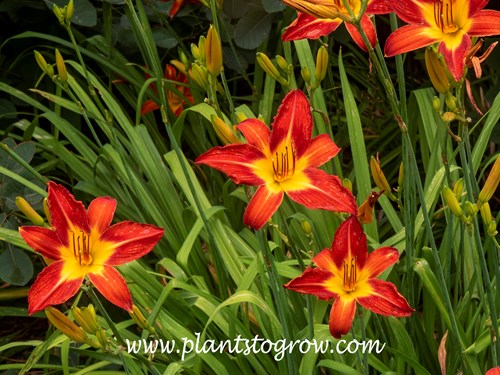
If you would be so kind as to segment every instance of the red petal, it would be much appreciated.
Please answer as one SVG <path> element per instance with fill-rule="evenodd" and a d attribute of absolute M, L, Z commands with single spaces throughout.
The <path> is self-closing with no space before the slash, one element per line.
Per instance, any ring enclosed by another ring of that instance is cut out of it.
<path fill-rule="evenodd" d="M 282 36 L 283 41 L 288 41 L 304 39 L 317 39 L 323 36 L 326 36 L 336 30 L 343 21 L 339 19 L 319 19 L 309 15 L 299 12 L 297 17 L 286 29 Z"/>
<path fill-rule="evenodd" d="M 73 195 L 65 188 L 63 186 L 53 182 L 48 182 L 48 206 L 51 216 L 51 224 L 64 246 L 69 246 L 69 237 L 70 231 L 78 231 L 82 230 L 87 233 L 89 232 L 89 226 L 87 217 L 87 213 L 83 204 L 81 201 L 76 201 Z"/>
<path fill-rule="evenodd" d="M 328 248 L 325 248 L 315 256 L 312 259 L 313 263 L 319 268 L 323 270 L 327 271 L 334 275 L 343 275 L 343 268 L 339 269 L 335 263 L 332 249 Z"/>
<path fill-rule="evenodd" d="M 100 233 L 104 232 L 111 224 L 115 212 L 116 206 L 116 200 L 112 198 L 108 197 L 98 197 L 91 202 L 88 208 L 87 212 L 89 223 L 91 230 Z"/>
<path fill-rule="evenodd" d="M 244 214 L 243 220 L 245 224 L 257 230 L 263 227 L 269 220 L 279 207 L 283 199 L 283 191 L 274 192 L 266 186 L 260 186 L 249 203 Z"/>
<path fill-rule="evenodd" d="M 57 261 L 48 266 L 41 271 L 28 293 L 28 313 L 30 315 L 47 307 L 47 306 L 60 304 L 65 302 L 76 294 L 82 284 L 83 278 L 79 278 L 67 281 L 61 278 L 61 273 L 64 266 L 64 261 Z"/>
<path fill-rule="evenodd" d="M 59 260 L 61 256 L 61 248 L 63 246 L 54 230 L 36 226 L 24 226 L 19 228 L 19 231 L 25 242 L 35 251 L 43 256 L 53 260 Z"/>
<path fill-rule="evenodd" d="M 336 294 L 328 290 L 325 286 L 326 283 L 330 278 L 335 277 L 332 273 L 316 268 L 307 267 L 303 274 L 291 280 L 291 281 L 284 285 L 285 288 L 301 293 L 314 295 L 320 299 L 327 300 L 338 297 Z"/>
<path fill-rule="evenodd" d="M 196 159 L 195 162 L 201 164 L 205 164 L 209 166 L 225 173 L 237 184 L 258 185 L 262 185 L 266 182 L 255 173 L 254 163 L 259 160 L 268 158 L 257 148 L 247 144 L 232 144 L 222 147 L 214 147 Z"/>
<path fill-rule="evenodd" d="M 366 13 L 367 14 L 387 14 L 392 12 L 393 10 L 393 5 L 391 0 L 372 0 L 368 2 Z"/>
<path fill-rule="evenodd" d="M 310 168 L 303 171 L 310 181 L 299 181 L 291 186 L 301 187 L 300 189 L 286 190 L 287 195 L 296 202 L 305 206 L 310 209 L 321 209 L 339 212 L 347 212 L 352 214 L 356 214 L 357 208 L 354 198 L 351 192 L 343 186 L 337 176 L 330 175 L 323 171 L 315 168 Z"/>
<path fill-rule="evenodd" d="M 146 114 L 159 109 L 160 107 L 157 103 L 151 100 L 148 100 L 142 105 L 141 110 L 141 114 L 142 116 Z"/>
<path fill-rule="evenodd" d="M 485 7 L 489 1 L 490 0 L 470 0 L 472 1 L 468 1 L 469 9 L 469 10 L 468 14 L 470 18 L 474 18 L 474 15 Z"/>
<path fill-rule="evenodd" d="M 498 367 L 496 367 L 488 370 L 485 375 L 500 375 L 500 366 Z"/>
<path fill-rule="evenodd" d="M 261 121 L 257 119 L 253 118 L 249 118 L 239 124 L 238 128 L 244 136 L 247 141 L 249 145 L 255 146 L 257 148 L 265 154 L 269 153 L 269 140 L 271 132 L 267 125 Z"/>
<path fill-rule="evenodd" d="M 332 246 L 333 258 L 336 266 L 340 270 L 343 266 L 344 259 L 356 259 L 356 266 L 358 270 L 363 269 L 368 254 L 367 241 L 361 225 L 355 216 L 348 217 L 348 219 L 341 223 L 335 234 Z"/>
<path fill-rule="evenodd" d="M 415 50 L 432 44 L 438 41 L 438 40 L 427 35 L 426 34 L 427 27 L 418 25 L 407 25 L 409 26 L 404 26 L 394 31 L 387 39 L 384 50 L 385 56 L 389 57 Z"/>
<path fill-rule="evenodd" d="M 465 62 L 465 58 L 471 46 L 471 40 L 469 35 L 464 34 L 462 40 L 460 44 L 457 48 L 451 50 L 447 48 L 446 44 L 443 42 L 439 44 L 438 50 L 443 56 L 449 71 L 457 83 L 461 80 L 464 74 Z"/>
<path fill-rule="evenodd" d="M 151 251 L 163 236 L 164 230 L 153 225 L 136 223 L 131 221 L 123 221 L 108 228 L 101 236 L 99 240 L 103 242 L 112 242 L 113 253 L 104 264 L 111 265 L 118 265 L 126 263 L 139 258 Z"/>
<path fill-rule="evenodd" d="M 334 142 L 328 134 L 322 134 L 312 139 L 312 141 L 308 149 L 304 153 L 300 162 L 304 161 L 309 167 L 318 167 L 322 165 L 337 155 L 340 149 Z"/>
<path fill-rule="evenodd" d="M 472 23 L 470 28 L 467 33 L 471 36 L 491 36 L 500 34 L 500 12 L 492 10 L 483 10 L 476 14 L 471 18 Z"/>
<path fill-rule="evenodd" d="M 386 270 L 390 266 L 398 261 L 399 257 L 399 253 L 395 248 L 389 247 L 384 247 L 374 250 L 373 252 L 369 253 L 363 268 L 358 278 L 361 279 L 366 276 L 366 278 L 372 278 L 376 277 Z"/>
<path fill-rule="evenodd" d="M 357 302 L 365 308 L 382 315 L 400 317 L 410 316 L 415 311 L 409 305 L 405 298 L 399 293 L 395 285 L 389 282 L 377 279 L 371 279 L 367 281 L 373 290 L 373 294 L 367 297 L 356 298 Z"/>
<path fill-rule="evenodd" d="M 330 314 L 329 325 L 329 329 L 332 336 L 338 339 L 343 335 L 347 334 L 351 328 L 355 313 L 356 309 L 356 303 L 354 299 L 350 298 L 345 298 L 340 297 L 335 300 L 332 306 Z"/>
<path fill-rule="evenodd" d="M 297 158 L 300 158 L 309 146 L 311 141 L 313 122 L 311 114 L 310 105 L 304 93 L 299 90 L 293 90 L 286 95 L 281 104 L 273 121 L 271 137 L 270 138 L 270 146 L 271 154 L 274 154 L 280 144 L 283 142 L 288 145 L 293 143 Z"/>
<path fill-rule="evenodd" d="M 393 10 L 397 15 L 400 19 L 407 23 L 412 24 L 426 24 L 427 22 L 420 7 L 418 2 L 423 3 L 430 3 L 431 7 L 434 0 L 400 0 L 392 2 Z"/>
<path fill-rule="evenodd" d="M 366 14 L 365 13 L 361 19 L 361 26 L 366 34 L 371 45 L 374 48 L 377 42 L 377 38 L 375 28 L 370 18 Z M 356 27 L 353 24 L 345 23 L 347 30 L 353 39 L 359 47 L 365 51 L 369 51 L 365 45 L 363 40 Z"/>
<path fill-rule="evenodd" d="M 173 3 L 169 15 L 171 18 L 174 17 L 183 5 L 185 1 L 186 0 L 173 0 Z"/>
<path fill-rule="evenodd" d="M 132 301 L 129 289 L 125 281 L 118 271 L 111 267 L 104 266 L 100 273 L 89 273 L 88 278 L 97 289 L 107 300 L 129 312 L 132 311 Z"/>

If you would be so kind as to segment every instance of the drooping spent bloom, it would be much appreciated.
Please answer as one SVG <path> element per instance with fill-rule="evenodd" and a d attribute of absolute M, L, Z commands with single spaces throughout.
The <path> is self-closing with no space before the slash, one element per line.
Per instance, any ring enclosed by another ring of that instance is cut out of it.
<path fill-rule="evenodd" d="M 179 116 L 184 109 L 185 99 L 192 104 L 194 104 L 194 99 L 191 93 L 190 88 L 184 85 L 188 83 L 187 76 L 183 73 L 179 71 L 172 65 L 166 63 L 164 74 L 164 78 L 168 80 L 180 83 L 182 85 L 174 85 L 178 92 L 182 94 L 184 98 L 179 96 L 178 94 L 170 90 L 166 90 L 166 95 L 168 104 L 171 111 L 175 116 Z M 152 100 L 147 100 L 141 108 L 141 116 L 160 108 L 159 104 Z M 156 92 L 156 85 L 151 83 L 151 88 Z"/>
<path fill-rule="evenodd" d="M 281 204 L 285 193 L 293 200 L 311 209 L 321 209 L 356 214 L 357 207 L 352 193 L 342 185 L 338 177 L 326 173 L 318 168 L 336 155 L 340 150 L 327 134 L 312 138 L 313 122 L 309 103 L 304 93 L 296 89 L 286 95 L 273 121 L 272 131 L 262 122 L 256 119 L 250 118 L 239 124 L 238 128 L 247 140 L 247 144 L 234 144 L 213 148 L 196 159 L 196 163 L 208 165 L 225 173 L 237 184 L 245 184 L 259 187 L 250 202 L 244 214 L 244 223 L 255 229 L 261 228 L 272 216 Z"/>
<path fill-rule="evenodd" d="M 324 249 L 312 259 L 315 268 L 307 267 L 303 274 L 290 281 L 284 287 L 301 293 L 314 295 L 321 299 L 326 300 L 335 299 L 330 313 L 329 328 L 331 333 L 336 339 L 348 333 L 351 328 L 356 309 L 356 302 L 375 313 L 387 316 L 403 317 L 410 316 L 414 310 L 409 305 L 405 298 L 398 291 L 394 284 L 375 278 L 398 260 L 399 254 L 396 249 L 389 247 L 380 248 L 368 253 L 366 236 L 363 232 L 361 225 L 356 218 L 352 216 L 340 225 L 334 237 L 332 249 Z"/>
<path fill-rule="evenodd" d="M 385 55 L 389 57 L 421 48 L 438 42 L 438 50 L 443 56 L 446 64 L 455 81 L 459 82 L 464 75 L 465 59 L 471 47 L 471 37 L 500 35 L 500 11 L 484 10 L 489 0 L 399 0 L 394 2 L 393 6 L 396 13 L 403 21 L 409 24 L 394 31 L 387 40 L 385 46 Z"/>
<path fill-rule="evenodd" d="M 282 37 L 284 41 L 304 39 L 318 39 L 319 37 L 328 35 L 334 31 L 344 22 L 349 33 L 358 46 L 366 51 L 367 49 L 356 27 L 352 24 L 353 20 L 348 10 L 345 8 L 343 0 L 283 0 L 283 2 L 298 11 L 298 16 L 287 28 Z M 366 11 L 361 18 L 361 25 L 369 40 L 373 48 L 377 40 L 375 28 L 369 16 L 375 14 L 386 14 L 392 11 L 391 3 L 387 0 L 369 0 Z M 361 0 L 348 0 L 349 4 L 355 16 L 358 17 L 361 10 Z"/>
<path fill-rule="evenodd" d="M 24 226 L 19 228 L 19 232 L 28 245 L 51 262 L 48 266 L 41 271 L 28 294 L 28 313 L 32 314 L 49 306 L 63 303 L 76 294 L 86 276 L 102 295 L 112 303 L 128 311 L 132 311 L 132 301 L 130 292 L 123 277 L 113 267 L 139 258 L 151 251 L 163 235 L 164 230 L 153 225 L 124 221 L 110 226 L 116 207 L 116 200 L 109 197 L 99 197 L 93 200 L 86 211 L 82 202 L 76 201 L 73 195 L 61 185 L 49 181 L 48 186 L 48 207 L 50 214 L 50 228 L 35 226 Z"/>

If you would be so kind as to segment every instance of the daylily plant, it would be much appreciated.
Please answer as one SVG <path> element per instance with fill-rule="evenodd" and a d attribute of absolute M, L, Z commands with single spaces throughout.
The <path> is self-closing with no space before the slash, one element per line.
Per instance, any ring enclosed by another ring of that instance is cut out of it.
<path fill-rule="evenodd" d="M 433 44 L 438 43 L 438 51 L 442 54 L 452 76 L 458 83 L 464 75 L 465 60 L 471 48 L 471 37 L 488 36 L 500 34 L 500 11 L 484 10 L 489 0 L 399 0 L 394 2 L 394 10 L 401 19 L 409 24 L 394 31 L 388 38 L 385 45 L 385 55 L 389 57 Z"/>
<path fill-rule="evenodd" d="M 133 309 L 131 295 L 124 278 L 113 267 L 139 258 L 151 251 L 163 235 L 164 230 L 153 225 L 124 221 L 110 226 L 116 207 L 116 200 L 109 197 L 98 197 L 92 201 L 86 211 L 82 202 L 76 201 L 73 195 L 62 186 L 53 182 L 48 182 L 48 208 L 50 215 L 50 228 L 37 226 L 24 226 L 19 228 L 19 232 L 28 245 L 48 260 L 49 265 L 39 274 L 28 294 L 28 313 L 32 314 L 49 306 L 63 303 L 76 294 L 86 276 L 102 295 L 112 303 L 128 311 Z"/>
<path fill-rule="evenodd" d="M 175 87 L 186 99 L 169 90 L 166 90 L 167 101 L 171 111 L 175 116 L 179 116 L 184 109 L 185 99 L 189 102 L 194 105 L 194 99 L 191 93 L 190 88 L 185 85 L 175 85 Z M 164 78 L 167 80 L 178 82 L 182 84 L 187 84 L 188 82 L 186 75 L 179 71 L 172 65 L 166 63 L 164 74 Z M 160 107 L 154 100 L 147 100 L 141 108 L 141 115 L 144 115 L 152 111 L 159 109 Z M 156 92 L 156 85 L 152 84 L 151 87 Z"/>
<path fill-rule="evenodd" d="M 399 254 L 396 249 L 389 247 L 383 247 L 368 253 L 366 236 L 363 231 L 361 226 L 356 217 L 352 216 L 340 225 L 334 237 L 332 249 L 324 249 L 312 259 L 315 268 L 307 267 L 303 274 L 287 283 L 284 287 L 297 292 L 314 295 L 323 300 L 335 299 L 330 313 L 329 328 L 332 335 L 336 338 L 348 333 L 351 328 L 356 309 L 356 302 L 375 313 L 387 316 L 403 317 L 410 316 L 414 310 L 409 305 L 405 298 L 398 291 L 394 284 L 375 278 L 398 260 Z"/>
<path fill-rule="evenodd" d="M 344 22 L 349 33 L 358 46 L 366 51 L 367 49 L 360 34 L 359 33 L 348 10 L 345 6 L 343 0 L 283 0 L 283 2 L 298 11 L 298 16 L 287 28 L 282 37 L 284 41 L 304 39 L 318 39 L 319 37 L 328 35 L 334 31 Z M 366 11 L 361 17 L 360 23 L 362 28 L 366 34 L 373 48 L 377 40 L 375 28 L 369 16 L 375 14 L 386 14 L 391 12 L 392 8 L 387 0 L 368 0 Z M 358 17 L 361 10 L 361 0 L 349 0 L 348 2 L 355 17 Z"/>
<path fill-rule="evenodd" d="M 272 216 L 281 204 L 285 193 L 293 200 L 311 209 L 321 209 L 356 214 L 357 207 L 352 193 L 342 185 L 338 177 L 326 173 L 318 168 L 336 155 L 340 150 L 327 134 L 312 138 L 313 122 L 309 103 L 304 93 L 296 89 L 286 95 L 273 121 L 272 131 L 260 120 L 252 118 L 239 123 L 238 128 L 247 140 L 248 144 L 233 144 L 214 148 L 197 158 L 196 163 L 208 165 L 225 173 L 237 184 L 245 184 L 259 187 L 250 202 L 244 214 L 244 223 L 255 229 L 261 228 Z"/>

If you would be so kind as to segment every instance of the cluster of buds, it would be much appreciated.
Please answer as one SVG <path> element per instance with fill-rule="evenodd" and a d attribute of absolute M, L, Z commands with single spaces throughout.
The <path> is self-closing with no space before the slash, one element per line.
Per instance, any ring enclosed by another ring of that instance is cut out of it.
<path fill-rule="evenodd" d="M 208 91 L 210 86 L 215 86 L 218 91 L 218 86 L 219 84 L 215 78 L 223 71 L 222 46 L 218 33 L 215 27 L 211 24 L 206 37 L 201 35 L 197 44 L 191 44 L 191 52 L 195 60 L 195 62 L 191 64 L 191 69 L 187 72 L 190 78 L 206 91 Z"/>
<path fill-rule="evenodd" d="M 37 63 L 44 73 L 48 75 L 54 82 L 58 81 L 64 84 L 68 81 L 68 74 L 65 63 L 64 59 L 58 49 L 55 49 L 55 58 L 57 71 L 57 75 L 55 74 L 53 66 L 47 63 L 47 62 L 41 53 L 35 50 L 34 52 L 35 58 Z"/>
<path fill-rule="evenodd" d="M 463 182 L 460 178 L 455 184 L 453 190 L 448 187 L 443 188 L 443 196 L 444 200 L 451 212 L 467 225 L 470 226 L 473 218 L 479 211 L 486 231 L 489 236 L 494 237 L 498 234 L 496 221 L 492 218 L 490 207 L 488 202 L 493 196 L 500 182 L 500 157 L 497 157 L 483 187 L 478 196 L 477 203 L 475 204 L 467 200 L 462 207 L 459 202 L 463 192 Z"/>
<path fill-rule="evenodd" d="M 72 311 L 75 320 L 80 326 L 77 325 L 65 315 L 57 309 L 50 306 L 45 309 L 45 314 L 52 325 L 72 340 L 79 343 L 84 343 L 97 349 L 108 347 L 108 339 L 106 335 L 106 330 L 100 327 L 99 323 L 97 321 L 95 311 L 92 305 L 90 305 L 86 308 L 81 309 L 74 307 Z"/>
<path fill-rule="evenodd" d="M 311 75 L 311 73 L 307 67 L 302 67 L 301 74 L 304 80 L 310 89 L 314 90 L 319 87 L 321 83 L 326 76 L 328 67 L 329 58 L 327 49 L 323 44 L 318 50 L 316 57 L 316 63 L 315 67 L 314 76 Z"/>
<path fill-rule="evenodd" d="M 68 28 L 70 27 L 72 16 L 73 18 L 74 10 L 74 5 L 73 0 L 70 0 L 68 4 L 62 8 L 58 6 L 58 5 L 54 3 L 53 6 L 53 11 L 57 18 L 60 24 L 65 27 Z"/>
<path fill-rule="evenodd" d="M 276 55 L 275 59 L 277 66 L 277 68 L 271 60 L 266 54 L 262 52 L 258 52 L 256 55 L 257 62 L 262 69 L 273 79 L 280 83 L 283 87 L 288 87 L 290 82 L 290 76 L 293 71 L 293 66 L 287 62 L 285 58 L 280 55 Z"/>

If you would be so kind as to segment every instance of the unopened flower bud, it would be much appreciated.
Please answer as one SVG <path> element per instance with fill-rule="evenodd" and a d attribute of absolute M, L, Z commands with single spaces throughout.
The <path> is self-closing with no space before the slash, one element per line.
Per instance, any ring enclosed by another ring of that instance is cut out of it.
<path fill-rule="evenodd" d="M 310 224 L 307 220 L 301 220 L 301 225 L 305 233 L 308 237 L 312 237 L 313 234 L 311 225 Z"/>
<path fill-rule="evenodd" d="M 434 96 L 432 103 L 433 108 L 435 111 L 435 112 L 439 113 L 441 109 L 441 103 L 440 99 L 436 96 Z"/>
<path fill-rule="evenodd" d="M 187 65 L 182 62 L 178 60 L 171 60 L 170 63 L 172 65 L 179 71 L 185 74 L 187 70 Z"/>
<path fill-rule="evenodd" d="M 346 188 L 350 191 L 352 192 L 352 182 L 347 178 L 343 178 L 342 181 L 342 186 Z"/>
<path fill-rule="evenodd" d="M 205 90 L 208 90 L 209 85 L 207 75 L 208 72 L 205 72 L 206 68 L 202 67 L 202 66 L 195 63 L 194 62 L 191 66 L 190 74 L 190 78 L 194 80 L 199 86 Z"/>
<path fill-rule="evenodd" d="M 482 204 L 480 208 L 480 212 L 483 222 L 487 227 L 492 220 L 493 220 L 489 203 L 485 202 L 487 203 Z"/>
<path fill-rule="evenodd" d="M 219 139 L 225 144 L 231 144 L 242 143 L 236 136 L 231 129 L 231 126 L 225 123 L 222 119 L 215 115 L 211 115 L 211 121 L 215 131 Z"/>
<path fill-rule="evenodd" d="M 464 207 L 465 207 L 465 211 L 467 214 L 467 215 L 472 217 L 473 216 L 478 212 L 478 208 L 477 205 L 469 201 L 466 201 Z"/>
<path fill-rule="evenodd" d="M 443 190 L 443 197 L 445 202 L 453 214 L 458 217 L 463 218 L 464 214 L 459 202 L 456 197 L 452 190 L 449 187 L 445 186 Z"/>
<path fill-rule="evenodd" d="M 105 348 L 107 347 L 109 343 L 109 339 L 105 329 L 101 328 L 95 332 L 95 335 L 99 346 Z"/>
<path fill-rule="evenodd" d="M 220 39 L 217 31 L 215 27 L 211 25 L 208 31 L 205 46 L 205 50 L 206 66 L 209 73 L 213 76 L 218 76 L 222 70 L 223 65 L 222 60 L 222 48 Z"/>
<path fill-rule="evenodd" d="M 64 60 L 58 49 L 55 49 L 55 56 L 57 69 L 58 73 L 58 77 L 61 82 L 66 82 L 68 78 L 68 76 Z"/>
<path fill-rule="evenodd" d="M 256 55 L 256 59 L 260 67 L 275 80 L 282 80 L 283 78 L 277 69 L 266 54 L 259 51 Z"/>
<path fill-rule="evenodd" d="M 448 109 L 453 112 L 455 111 L 457 107 L 456 104 L 456 98 L 450 93 L 448 93 L 445 98 L 445 102 L 446 104 Z"/>
<path fill-rule="evenodd" d="M 191 46 L 191 52 L 194 58 L 197 60 L 201 61 L 202 59 L 202 55 L 199 48 L 195 43 L 191 43 L 190 48 Z"/>
<path fill-rule="evenodd" d="M 301 75 L 305 82 L 310 85 L 311 83 L 311 74 L 309 68 L 306 66 L 305 66 L 301 68 Z"/>
<path fill-rule="evenodd" d="M 38 226 L 43 226 L 45 223 L 44 219 L 40 216 L 26 200 L 22 197 L 16 197 L 15 202 L 16 205 L 19 209 L 32 223 Z"/>
<path fill-rule="evenodd" d="M 484 203 L 489 201 L 495 192 L 500 182 L 500 156 L 497 157 L 492 167 L 485 183 L 482 189 L 479 194 L 477 203 L 479 207 Z"/>
<path fill-rule="evenodd" d="M 489 236 L 494 237 L 498 234 L 497 228 L 497 224 L 495 221 L 491 221 L 488 226 L 487 228 L 487 232 Z"/>
<path fill-rule="evenodd" d="M 44 198 L 43 203 L 43 209 L 46 217 L 49 224 L 50 226 L 51 222 L 51 216 L 50 211 L 48 207 L 48 199 L 46 198 Z"/>
<path fill-rule="evenodd" d="M 139 327 L 150 332 L 154 332 L 155 328 L 150 325 L 148 321 L 144 316 L 139 308 L 135 305 L 133 305 L 133 310 L 129 314 Z"/>
<path fill-rule="evenodd" d="M 321 46 L 318 50 L 316 58 L 316 65 L 314 74 L 315 80 L 315 84 L 319 84 L 325 77 L 327 72 L 328 65 L 328 61 L 329 59 L 327 49 L 323 46 Z"/>
<path fill-rule="evenodd" d="M 53 12 L 61 25 L 64 25 L 65 21 L 64 13 L 63 9 L 58 6 L 58 5 L 54 3 L 53 6 Z"/>
<path fill-rule="evenodd" d="M 198 46 L 200 56 L 200 60 L 201 62 L 205 62 L 206 60 L 206 39 L 204 35 L 203 35 L 199 37 Z"/>
<path fill-rule="evenodd" d="M 69 0 L 69 2 L 67 6 L 64 8 L 66 8 L 65 15 L 65 21 L 67 26 L 68 26 L 72 23 L 71 22 L 74 12 L 74 5 L 73 0 Z"/>
<path fill-rule="evenodd" d="M 432 47 L 428 47 L 425 51 L 425 63 L 428 73 L 430 79 L 435 89 L 440 93 L 445 93 L 449 91 L 450 85 L 448 77 L 445 68 L 443 64 L 440 60 L 436 52 Z"/>
<path fill-rule="evenodd" d="M 45 74 L 46 74 L 50 77 L 53 78 L 54 74 L 54 71 L 52 65 L 49 65 L 46 61 L 42 54 L 35 50 L 34 52 L 35 56 L 35 58 L 39 66 Z"/>
<path fill-rule="evenodd" d="M 446 112 L 441 116 L 442 120 L 446 123 L 449 123 L 455 120 L 456 118 L 456 117 L 455 113 L 451 112 Z"/>
<path fill-rule="evenodd" d="M 381 192 L 383 192 L 392 200 L 396 200 L 396 197 L 392 193 L 391 188 L 381 168 L 379 161 L 373 156 L 370 159 L 370 168 L 374 182 Z"/>
<path fill-rule="evenodd" d="M 235 116 L 237 123 L 241 123 L 242 122 L 248 118 L 243 112 L 237 111 L 235 112 Z"/>
<path fill-rule="evenodd" d="M 453 191 L 457 199 L 460 200 L 462 196 L 463 192 L 463 188 L 464 184 L 463 182 L 463 178 L 461 178 L 454 184 L 453 189 Z"/>
<path fill-rule="evenodd" d="M 277 61 L 278 66 L 281 70 L 287 74 L 288 74 L 290 69 L 289 68 L 290 65 L 288 63 L 281 55 L 276 55 L 275 57 L 276 63 Z"/>
<path fill-rule="evenodd" d="M 90 304 L 88 307 L 84 307 L 81 309 L 77 307 L 73 307 L 72 312 L 76 322 L 83 328 L 86 333 L 94 334 L 100 327 L 99 323 L 98 323 L 94 307 Z"/>
<path fill-rule="evenodd" d="M 74 341 L 81 343 L 85 343 L 87 339 L 87 336 L 83 329 L 79 327 L 66 316 L 61 312 L 57 309 L 50 306 L 45 309 L 45 313 L 49 321 L 59 330 L 68 337 Z"/>
<path fill-rule="evenodd" d="M 404 169 L 404 165 L 402 161 L 400 164 L 398 178 L 398 192 L 401 192 L 403 187 Z"/>

